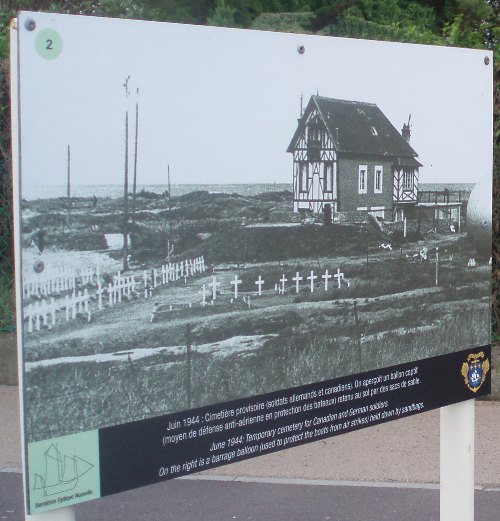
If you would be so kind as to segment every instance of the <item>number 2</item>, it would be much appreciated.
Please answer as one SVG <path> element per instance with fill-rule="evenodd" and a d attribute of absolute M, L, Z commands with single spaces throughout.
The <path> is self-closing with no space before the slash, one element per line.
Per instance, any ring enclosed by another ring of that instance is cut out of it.
<path fill-rule="evenodd" d="M 47 39 L 46 42 L 47 46 L 46 44 L 46 49 L 49 50 L 53 50 L 53 41 L 51 39 Z"/>

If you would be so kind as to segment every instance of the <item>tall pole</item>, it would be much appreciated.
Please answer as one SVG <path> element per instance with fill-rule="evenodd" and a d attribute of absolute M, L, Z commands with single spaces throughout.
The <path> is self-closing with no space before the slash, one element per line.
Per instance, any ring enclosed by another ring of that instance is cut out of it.
<path fill-rule="evenodd" d="M 124 211 L 123 234 L 123 239 L 124 243 L 123 248 L 123 269 L 124 271 L 128 270 L 128 110 L 126 107 L 125 116 L 125 154 L 124 189 Z M 131 76 L 127 76 L 124 86 L 126 99 L 128 98 L 128 83 Z"/>
<path fill-rule="evenodd" d="M 71 160 L 70 145 L 68 145 L 67 148 L 67 218 L 68 226 L 70 221 L 71 203 Z"/>
<path fill-rule="evenodd" d="M 171 209 L 172 211 L 171 204 L 171 187 L 170 170 L 169 163 L 167 166 L 167 180 L 168 188 L 167 186 L 168 191 L 168 195 L 169 215 L 169 235 L 171 238 L 172 232 L 172 214 Z"/>
<path fill-rule="evenodd" d="M 71 197 L 71 158 L 70 145 L 68 145 L 67 148 L 67 194 L 68 202 Z"/>
<path fill-rule="evenodd" d="M 357 371 L 362 373 L 363 363 L 361 337 L 359 329 L 359 319 L 357 309 L 357 302 L 355 297 L 353 303 L 353 307 L 355 322 L 355 331 L 357 346 L 357 358 L 358 366 Z M 339 286 L 340 284 L 340 277 L 339 279 Z"/>
<path fill-rule="evenodd" d="M 436 247 L 436 251 L 435 270 L 435 285 L 437 288 L 438 284 L 438 280 L 439 264 L 439 249 L 440 248 Z"/>
<path fill-rule="evenodd" d="M 187 408 L 190 409 L 192 404 L 192 394 L 191 383 L 192 379 L 191 372 L 191 360 L 192 356 L 191 349 L 191 325 L 189 322 L 186 326 L 186 390 Z"/>
<path fill-rule="evenodd" d="M 138 125 L 139 115 L 138 102 L 136 99 L 135 127 L 135 132 L 134 155 L 134 163 L 133 186 L 132 214 L 132 222 L 135 226 L 136 199 L 137 185 L 137 173 L 138 151 Z M 138 97 L 139 92 L 138 87 L 136 91 Z"/>

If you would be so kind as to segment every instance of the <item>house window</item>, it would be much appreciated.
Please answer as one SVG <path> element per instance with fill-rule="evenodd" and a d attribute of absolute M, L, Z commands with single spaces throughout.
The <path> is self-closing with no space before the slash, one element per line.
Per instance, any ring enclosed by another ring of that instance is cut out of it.
<path fill-rule="evenodd" d="M 321 124 L 319 119 L 317 115 L 309 121 L 307 129 L 307 140 L 309 144 L 313 144 L 318 145 L 321 139 Z"/>
<path fill-rule="evenodd" d="M 367 165 L 360 165 L 359 167 L 358 182 L 358 193 L 361 194 L 366 194 L 367 192 Z"/>
<path fill-rule="evenodd" d="M 412 170 L 404 170 L 403 175 L 403 190 L 413 190 L 414 186 L 413 187 L 414 179 L 414 175 Z"/>
<path fill-rule="evenodd" d="M 383 189 L 383 167 L 381 166 L 375 166 L 374 173 L 374 193 L 382 193 Z"/>
<path fill-rule="evenodd" d="M 303 162 L 298 164 L 299 172 L 299 188 L 300 192 L 305 193 L 309 192 L 308 191 L 308 164 Z"/>
<path fill-rule="evenodd" d="M 324 169 L 323 188 L 325 192 L 329 192 L 329 193 L 333 192 L 333 164 L 329 162 L 325 162 L 324 165 Z"/>
<path fill-rule="evenodd" d="M 308 125 L 307 134 L 307 156 L 309 161 L 319 161 L 321 157 L 321 131 L 320 124 L 319 120 L 315 117 Z"/>

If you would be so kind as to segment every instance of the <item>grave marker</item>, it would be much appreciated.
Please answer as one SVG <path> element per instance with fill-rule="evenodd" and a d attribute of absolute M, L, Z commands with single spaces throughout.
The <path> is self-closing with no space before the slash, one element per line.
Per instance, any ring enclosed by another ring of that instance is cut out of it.
<path fill-rule="evenodd" d="M 341 287 L 341 280 L 343 279 L 344 275 L 345 274 L 340 272 L 340 268 L 338 268 L 336 274 L 334 274 L 334 278 L 337 279 L 338 289 L 342 288 Z"/>
<path fill-rule="evenodd" d="M 318 278 L 316 277 L 318 276 L 314 275 L 314 271 L 311 271 L 309 277 L 308 275 L 307 280 L 310 280 L 310 292 L 312 293 L 314 290 L 314 281 Z"/>
<path fill-rule="evenodd" d="M 292 277 L 292 281 L 295 281 L 296 285 L 296 293 L 298 294 L 300 290 L 300 281 L 304 280 L 303 279 L 303 278 L 298 271 L 295 276 L 296 277 Z"/>
<path fill-rule="evenodd" d="M 328 280 L 332 278 L 332 275 L 330 275 L 328 269 L 326 269 L 325 274 L 321 276 L 324 280 L 324 288 L 326 292 L 328 289 Z"/>
<path fill-rule="evenodd" d="M 212 301 L 215 301 L 217 296 L 217 288 L 220 287 L 220 282 L 217 281 L 217 276 L 214 275 L 212 278 L 212 282 L 208 284 L 211 288 L 212 286 Z"/>
<path fill-rule="evenodd" d="M 283 274 L 281 280 L 280 278 L 281 287 L 280 285 L 280 290 L 281 294 L 284 294 L 285 292 L 285 284 L 288 280 L 285 276 L 285 274 Z"/>
<path fill-rule="evenodd" d="M 234 286 L 234 298 L 237 299 L 238 297 L 238 288 L 242 281 L 240 278 L 239 280 L 237 275 L 235 275 L 233 280 L 229 282 L 231 283 L 230 284 Z"/>
<path fill-rule="evenodd" d="M 258 287 L 258 295 L 261 296 L 262 294 L 262 285 L 264 284 L 265 280 L 262 279 L 261 275 L 259 275 L 259 277 L 257 281 L 255 281 L 255 283 Z"/>
<path fill-rule="evenodd" d="M 202 289 L 200 292 L 202 295 L 202 302 L 201 304 L 204 308 L 206 305 L 206 296 L 210 294 L 210 291 L 206 288 L 206 284 L 203 284 Z"/>

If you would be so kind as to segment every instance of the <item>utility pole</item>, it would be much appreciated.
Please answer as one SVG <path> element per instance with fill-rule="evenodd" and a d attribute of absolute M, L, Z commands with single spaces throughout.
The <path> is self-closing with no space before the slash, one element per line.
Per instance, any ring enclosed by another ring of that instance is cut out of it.
<path fill-rule="evenodd" d="M 128 270 L 128 110 L 126 106 L 125 117 L 125 160 L 124 183 L 124 210 L 123 233 L 123 239 L 124 243 L 123 248 L 123 269 L 124 271 Z M 129 92 L 127 87 L 131 76 L 127 76 L 124 84 L 125 92 L 125 98 L 127 101 Z"/>
<path fill-rule="evenodd" d="M 361 342 L 360 327 L 357 306 L 357 302 L 355 298 L 353 302 L 353 307 L 355 322 L 355 332 L 357 347 L 357 360 L 358 366 L 357 370 L 362 373 L 363 367 L 362 347 Z M 340 284 L 340 277 L 339 282 Z"/>
<path fill-rule="evenodd" d="M 191 325 L 189 322 L 186 326 L 186 390 L 187 408 L 190 409 L 192 405 L 192 383 L 191 366 L 192 354 L 191 347 L 192 349 L 191 341 Z"/>
<path fill-rule="evenodd" d="M 167 164 L 167 181 L 168 199 L 169 213 L 168 211 L 169 219 L 169 234 L 171 237 L 172 233 L 172 220 L 171 209 L 172 211 L 171 202 L 171 188 L 170 169 L 169 164 Z"/>
<path fill-rule="evenodd" d="M 439 247 L 436 247 L 436 251 L 435 268 L 435 285 L 437 288 L 438 284 L 439 266 Z"/>
<path fill-rule="evenodd" d="M 68 145 L 67 148 L 67 220 L 68 226 L 70 221 L 71 203 L 71 160 L 70 145 Z"/>
<path fill-rule="evenodd" d="M 137 100 L 136 98 L 135 127 L 135 133 L 134 156 L 134 163 L 133 186 L 132 214 L 132 222 L 135 226 L 136 198 L 137 186 L 137 173 L 138 151 L 138 130 L 139 112 L 138 103 L 139 87 L 136 90 Z"/>
<path fill-rule="evenodd" d="M 71 161 L 70 144 L 67 147 L 67 196 L 68 200 L 70 199 L 71 195 L 71 171 L 70 167 Z"/>

